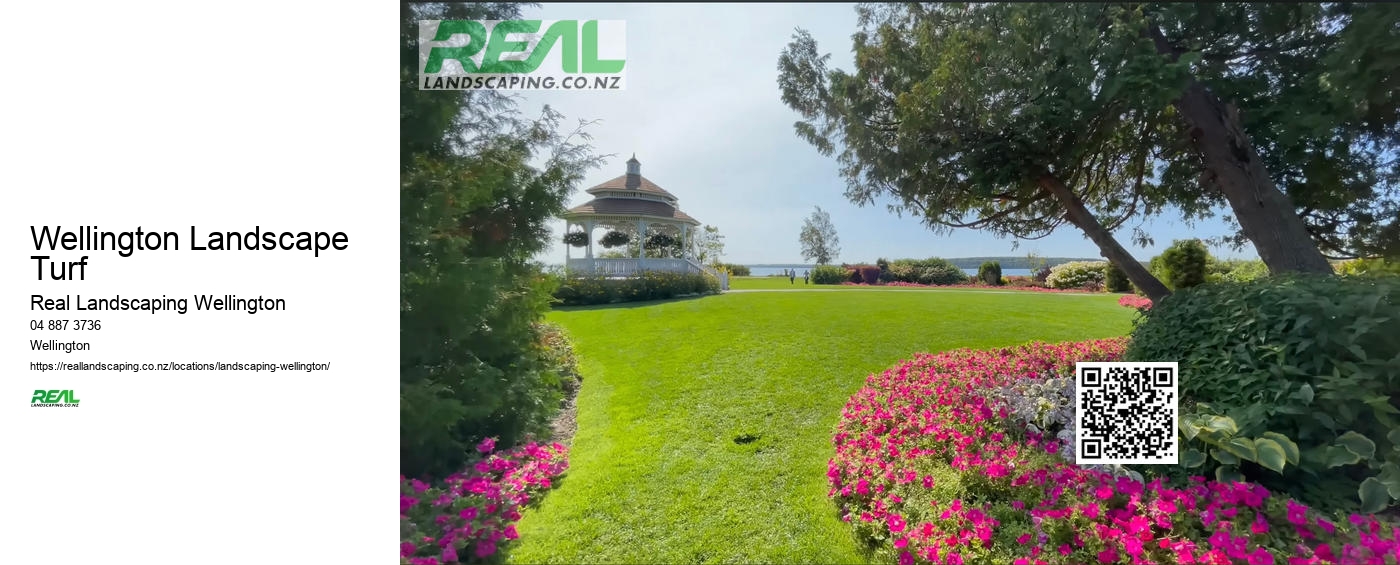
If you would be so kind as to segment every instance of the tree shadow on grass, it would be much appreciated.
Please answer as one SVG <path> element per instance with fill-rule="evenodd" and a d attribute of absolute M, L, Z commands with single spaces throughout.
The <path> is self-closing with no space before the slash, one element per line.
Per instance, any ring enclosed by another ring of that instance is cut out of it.
<path fill-rule="evenodd" d="M 553 309 L 559 311 L 585 311 L 594 310 L 627 309 L 651 306 L 659 304 L 681 302 L 695 300 L 720 295 L 718 294 L 702 294 L 670 298 L 639 301 L 620 302 L 616 303 L 572 306 L 554 305 Z"/>

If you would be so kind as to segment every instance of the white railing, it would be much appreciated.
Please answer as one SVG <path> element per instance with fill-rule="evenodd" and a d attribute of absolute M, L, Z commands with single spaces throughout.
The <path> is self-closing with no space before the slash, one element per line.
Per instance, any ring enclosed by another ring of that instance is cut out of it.
<path fill-rule="evenodd" d="M 567 264 L 568 271 L 608 276 L 632 276 L 644 271 L 675 272 L 693 274 L 707 274 L 716 278 L 719 282 L 722 290 L 729 290 L 728 275 L 704 265 L 693 259 L 655 258 L 601 259 L 597 258 L 570 258 Z"/>
<path fill-rule="evenodd" d="M 697 261 L 688 259 L 687 261 L 691 267 L 698 269 L 699 271 L 714 277 L 719 281 L 721 290 L 729 290 L 728 273 L 720 272 L 708 266 L 702 264 Z"/>

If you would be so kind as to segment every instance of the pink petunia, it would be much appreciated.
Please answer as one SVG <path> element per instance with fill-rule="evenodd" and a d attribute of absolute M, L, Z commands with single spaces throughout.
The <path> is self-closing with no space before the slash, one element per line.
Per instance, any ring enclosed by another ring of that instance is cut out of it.
<path fill-rule="evenodd" d="M 477 446 L 477 450 L 482 453 L 491 453 L 495 448 L 496 442 L 494 438 L 487 437 L 483 439 Z M 494 553 L 494 547 L 492 551 Z"/>

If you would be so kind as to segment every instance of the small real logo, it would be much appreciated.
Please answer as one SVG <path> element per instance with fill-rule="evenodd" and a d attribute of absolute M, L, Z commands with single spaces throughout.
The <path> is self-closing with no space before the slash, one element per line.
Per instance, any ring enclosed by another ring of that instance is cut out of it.
<path fill-rule="evenodd" d="M 74 394 L 74 390 L 34 390 L 31 402 L 31 407 L 79 407 L 80 400 Z"/>
<path fill-rule="evenodd" d="M 624 91 L 626 81 L 625 20 L 420 20 L 419 25 L 419 90 L 555 90 Z"/>

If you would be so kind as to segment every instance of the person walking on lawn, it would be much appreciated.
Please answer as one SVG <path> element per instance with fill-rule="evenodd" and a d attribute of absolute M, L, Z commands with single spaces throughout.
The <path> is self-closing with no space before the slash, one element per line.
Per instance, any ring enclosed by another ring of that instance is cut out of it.
<path fill-rule="evenodd" d="M 810 276 L 810 271 L 804 271 L 804 285 L 805 285 L 809 284 Z"/>
<path fill-rule="evenodd" d="M 795 269 L 791 269 L 788 271 L 790 282 L 790 284 L 795 284 Z"/>

